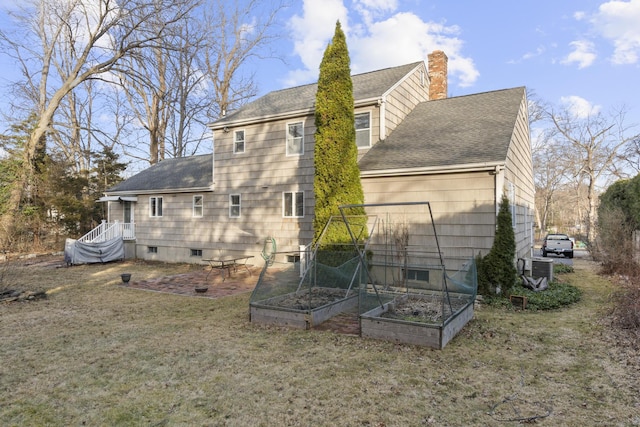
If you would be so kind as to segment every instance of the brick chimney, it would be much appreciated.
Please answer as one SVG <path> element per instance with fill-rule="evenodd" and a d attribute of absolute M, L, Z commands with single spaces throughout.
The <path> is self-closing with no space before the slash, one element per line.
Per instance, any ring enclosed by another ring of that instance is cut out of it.
<path fill-rule="evenodd" d="M 443 51 L 437 50 L 428 55 L 428 70 L 430 83 L 429 92 L 429 100 L 443 99 L 447 98 L 448 93 L 447 90 L 447 67 L 448 59 L 446 55 Z"/>

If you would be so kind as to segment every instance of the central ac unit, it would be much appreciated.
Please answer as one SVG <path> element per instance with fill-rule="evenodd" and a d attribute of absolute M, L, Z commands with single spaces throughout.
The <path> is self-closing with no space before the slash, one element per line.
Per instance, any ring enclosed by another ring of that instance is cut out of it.
<path fill-rule="evenodd" d="M 532 269 L 531 271 L 533 279 L 534 278 L 546 277 L 549 283 L 553 281 L 553 260 L 544 258 L 532 258 Z"/>

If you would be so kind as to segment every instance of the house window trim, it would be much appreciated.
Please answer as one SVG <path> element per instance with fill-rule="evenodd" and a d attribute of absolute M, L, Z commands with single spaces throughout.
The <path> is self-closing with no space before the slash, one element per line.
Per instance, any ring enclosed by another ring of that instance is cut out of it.
<path fill-rule="evenodd" d="M 149 217 L 152 218 L 159 218 L 163 217 L 163 196 L 150 196 L 149 199 Z M 158 216 L 158 207 L 159 205 L 159 210 L 160 214 Z M 155 200 L 155 203 L 152 202 L 152 200 Z M 160 201 L 160 204 L 158 205 L 158 201 Z"/>
<path fill-rule="evenodd" d="M 408 281 L 422 283 L 430 283 L 430 271 L 429 269 L 413 267 L 407 267 L 406 269 L 402 268 L 403 275 Z M 422 275 L 426 275 L 425 279 L 418 277 Z"/>
<path fill-rule="evenodd" d="M 282 194 L 282 218 L 304 218 L 305 214 L 305 191 L 283 191 Z M 297 194 L 302 194 L 302 215 L 295 215 L 296 211 L 296 206 L 297 206 L 295 198 Z M 291 193 L 292 197 L 292 215 L 286 215 L 286 195 Z"/>
<path fill-rule="evenodd" d="M 285 135 L 285 148 L 287 157 L 298 157 L 304 155 L 305 135 L 304 136 L 305 130 L 305 120 L 298 120 L 296 121 L 286 122 Z M 302 131 L 300 152 L 295 152 L 291 153 L 289 149 L 290 144 L 289 143 L 289 127 L 300 123 L 302 127 Z"/>
<path fill-rule="evenodd" d="M 202 218 L 204 215 L 204 199 L 203 195 L 193 195 L 192 202 L 192 217 L 195 218 Z M 201 204 L 197 205 L 196 198 L 200 197 L 200 203 Z M 197 211 L 198 207 L 200 211 L 198 215 Z"/>
<path fill-rule="evenodd" d="M 242 207 L 242 198 L 240 193 L 232 193 L 234 194 L 229 194 L 229 218 L 239 218 L 241 217 Z M 238 213 L 237 215 L 233 215 L 233 208 L 236 207 L 236 205 L 238 209 Z M 238 197 L 238 204 L 234 204 L 233 199 L 234 195 Z"/>
<path fill-rule="evenodd" d="M 371 148 L 372 144 L 372 114 L 371 110 L 366 110 L 368 111 L 364 111 L 356 112 L 354 116 L 354 123 L 355 121 L 355 116 L 366 114 L 368 114 L 369 118 L 369 127 L 365 129 L 361 129 L 360 131 L 368 130 L 368 145 L 364 146 L 358 146 L 357 141 L 358 130 L 357 128 L 355 129 L 356 137 L 356 145 L 359 150 L 362 149 L 367 149 Z M 355 122 L 354 125 L 355 127 Z"/>
<path fill-rule="evenodd" d="M 245 153 L 246 145 L 246 131 L 243 129 L 239 129 L 234 131 L 233 135 L 233 153 L 236 154 L 240 154 Z M 237 147 L 238 142 L 237 136 L 239 132 L 242 132 L 243 137 L 242 142 L 242 150 L 238 150 Z"/>
<path fill-rule="evenodd" d="M 203 250 L 198 248 L 190 248 L 190 257 L 195 257 L 202 258 L 203 254 Z"/>

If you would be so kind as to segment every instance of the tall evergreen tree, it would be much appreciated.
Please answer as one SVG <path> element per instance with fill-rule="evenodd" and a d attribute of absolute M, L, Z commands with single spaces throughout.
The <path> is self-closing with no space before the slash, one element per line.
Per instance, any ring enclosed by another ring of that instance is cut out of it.
<path fill-rule="evenodd" d="M 15 250 L 18 245 L 22 244 L 34 247 L 40 244 L 40 238 L 45 224 L 47 213 L 44 198 L 44 188 L 47 183 L 43 176 L 46 171 L 47 156 L 45 135 L 40 139 L 31 157 L 27 156 L 25 148 L 28 140 L 37 120 L 36 114 L 31 114 L 27 119 L 11 126 L 9 135 L 0 135 L 0 147 L 7 153 L 0 161 L 0 246 L 10 250 Z M 17 205 L 10 203 L 13 196 L 19 201 Z"/>
<path fill-rule="evenodd" d="M 339 215 L 338 206 L 348 204 L 363 204 L 364 198 L 357 161 L 357 149 L 355 139 L 354 104 L 349 55 L 345 36 L 338 20 L 332 41 L 326 48 L 320 68 L 315 108 L 315 122 L 316 128 L 314 154 L 315 175 L 314 180 L 315 206 L 314 229 L 316 242 L 331 215 Z M 345 243 L 350 242 L 349 236 L 344 234 L 344 229 L 328 230 L 323 239 L 323 244 Z M 350 210 L 350 214 L 364 214 L 364 208 L 356 212 Z"/>

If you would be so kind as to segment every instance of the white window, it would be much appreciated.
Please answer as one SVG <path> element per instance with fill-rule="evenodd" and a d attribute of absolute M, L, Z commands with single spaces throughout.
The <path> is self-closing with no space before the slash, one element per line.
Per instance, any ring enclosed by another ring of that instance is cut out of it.
<path fill-rule="evenodd" d="M 229 217 L 240 217 L 241 209 L 241 195 L 239 194 L 230 194 L 229 197 Z"/>
<path fill-rule="evenodd" d="M 245 149 L 245 131 L 243 130 L 239 130 L 234 132 L 234 141 L 233 152 L 236 153 L 244 153 Z"/>
<path fill-rule="evenodd" d="M 303 122 L 287 123 L 286 149 L 286 156 L 297 155 L 302 155 L 304 152 L 304 127 Z"/>
<path fill-rule="evenodd" d="M 201 195 L 194 195 L 193 198 L 193 217 L 197 217 L 198 218 L 203 217 L 203 196 Z"/>
<path fill-rule="evenodd" d="M 356 141 L 357 148 L 367 148 L 371 146 L 371 136 L 370 113 L 368 112 L 364 113 L 355 114 Z"/>
<path fill-rule="evenodd" d="M 202 257 L 202 249 L 190 249 L 190 255 L 193 257 Z"/>
<path fill-rule="evenodd" d="M 429 271 L 427 270 L 409 269 L 403 269 L 407 280 L 420 281 L 425 282 L 429 282 Z"/>
<path fill-rule="evenodd" d="M 304 217 L 304 192 L 283 192 L 283 217 Z"/>
<path fill-rule="evenodd" d="M 152 217 L 162 217 L 163 215 L 163 198 L 161 197 L 150 197 L 149 202 L 149 216 Z"/>

